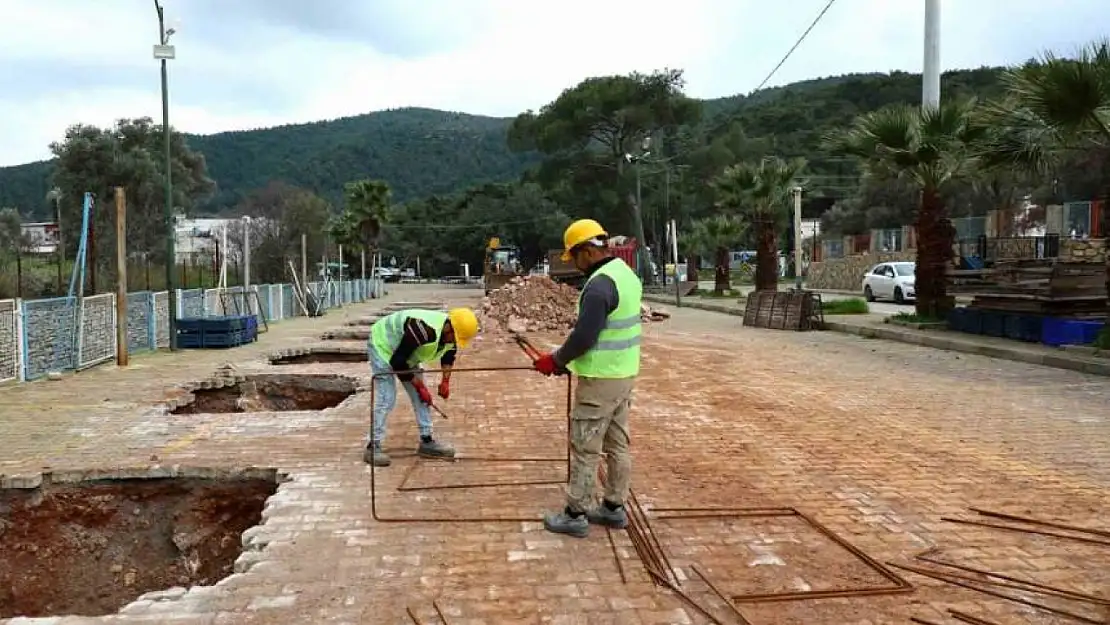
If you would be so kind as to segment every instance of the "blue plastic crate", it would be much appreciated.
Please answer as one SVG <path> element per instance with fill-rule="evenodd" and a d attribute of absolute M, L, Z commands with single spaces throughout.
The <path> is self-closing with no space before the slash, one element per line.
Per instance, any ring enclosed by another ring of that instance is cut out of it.
<path fill-rule="evenodd" d="M 1102 320 L 1081 320 L 1065 318 L 1045 317 L 1043 326 L 1041 342 L 1047 345 L 1055 346 L 1068 345 L 1085 345 L 1094 343 L 1099 332 L 1106 323 Z"/>
<path fill-rule="evenodd" d="M 1010 339 L 1028 342 L 1040 342 L 1042 337 L 1043 327 L 1044 322 L 1043 317 L 1032 315 L 1015 315 L 1011 314 L 1006 316 L 1005 323 L 1005 336 Z"/>
<path fill-rule="evenodd" d="M 963 309 L 965 310 L 961 331 L 970 334 L 982 334 L 983 328 L 983 310 L 968 307 Z"/>
<path fill-rule="evenodd" d="M 952 331 L 963 332 L 967 317 L 967 309 L 962 307 L 953 307 L 948 313 L 946 319 L 948 329 Z"/>

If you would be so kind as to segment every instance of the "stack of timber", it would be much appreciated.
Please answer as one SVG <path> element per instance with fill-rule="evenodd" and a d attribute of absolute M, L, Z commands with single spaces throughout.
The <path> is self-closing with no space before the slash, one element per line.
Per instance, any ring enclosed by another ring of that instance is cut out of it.
<path fill-rule="evenodd" d="M 973 270 L 952 270 L 948 271 L 949 295 L 973 296 L 972 307 L 1020 314 L 1029 314 L 1079 318 L 1105 317 L 1107 307 L 1106 266 L 1102 264 L 1066 262 L 1050 259 L 1016 259 L 996 262 L 992 268 Z"/>

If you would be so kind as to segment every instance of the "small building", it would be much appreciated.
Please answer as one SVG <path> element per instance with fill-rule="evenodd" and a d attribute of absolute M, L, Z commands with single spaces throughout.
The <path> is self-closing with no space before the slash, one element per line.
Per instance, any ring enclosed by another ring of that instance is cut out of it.
<path fill-rule="evenodd" d="M 37 254 L 48 255 L 56 252 L 59 240 L 59 230 L 57 222 L 32 222 L 21 224 L 21 233 L 28 244 L 21 250 L 27 254 Z"/>

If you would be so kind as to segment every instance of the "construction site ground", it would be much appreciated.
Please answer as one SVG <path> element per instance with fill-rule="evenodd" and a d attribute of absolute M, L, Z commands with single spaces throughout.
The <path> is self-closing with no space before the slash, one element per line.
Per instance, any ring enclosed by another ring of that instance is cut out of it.
<path fill-rule="evenodd" d="M 370 415 L 368 366 L 361 363 L 271 365 L 267 356 L 285 349 L 328 344 L 360 349 L 362 341 L 323 341 L 319 336 L 394 301 L 430 300 L 477 305 L 481 290 L 403 285 L 379 301 L 273 325 L 258 343 L 228 351 L 191 351 L 135 357 L 127 370 L 105 366 L 63 378 L 0 388 L 0 471 L 9 485 L 44 471 L 100 471 L 101 476 L 140 474 L 147 467 L 191 467 L 191 474 L 240 467 L 275 468 L 287 477 L 243 540 L 254 547 L 240 556 L 236 573 L 215 585 L 143 597 L 113 616 L 9 621 L 71 625 L 99 623 L 172 623 L 181 625 L 392 624 L 677 624 L 710 622 L 691 606 L 651 583 L 626 533 L 594 530 L 585 540 L 546 534 L 538 520 L 543 511 L 561 508 L 566 448 L 566 380 L 524 371 L 456 372 L 452 397 L 441 404 L 449 419 L 436 418 L 437 437 L 454 444 L 465 461 L 415 463 L 416 430 L 408 400 L 401 393 L 386 443 L 395 463 L 374 473 L 378 516 L 445 519 L 413 523 L 375 521 L 371 510 L 371 471 L 361 460 Z M 915 565 L 914 555 L 932 548 L 939 559 L 1110 599 L 1110 544 L 955 523 L 941 517 L 990 521 L 970 511 L 972 507 L 1106 530 L 1110 511 L 1110 381 L 1106 377 L 829 332 L 800 333 L 743 328 L 735 316 L 673 307 L 670 321 L 645 325 L 643 360 L 631 419 L 635 489 L 688 594 L 725 623 L 740 623 L 693 572 L 695 563 L 727 595 L 872 588 L 885 581 L 832 541 L 794 517 L 663 520 L 656 508 L 796 508 L 878 562 Z M 737 604 L 752 625 L 907 623 L 910 617 L 951 624 L 950 608 L 1001 624 L 1075 622 L 1022 604 L 894 569 L 915 587 L 909 593 Z M 182 394 L 174 386 L 206 379 L 227 362 L 241 373 L 338 373 L 362 378 L 362 391 L 329 410 L 168 415 L 158 405 Z M 458 362 L 459 368 L 527 366 L 526 358 L 513 343 L 483 336 Z M 1107 613 L 1091 605 L 1007 591 L 1102 623 Z M 535 521 L 451 522 L 462 518 L 525 517 Z M 558 334 L 531 337 L 540 345 L 555 345 Z M 506 482 L 547 482 L 518 486 L 494 486 Z"/>

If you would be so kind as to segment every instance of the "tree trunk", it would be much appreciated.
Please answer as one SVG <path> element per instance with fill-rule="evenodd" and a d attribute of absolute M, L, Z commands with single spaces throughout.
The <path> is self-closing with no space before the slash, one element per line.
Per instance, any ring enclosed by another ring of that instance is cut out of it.
<path fill-rule="evenodd" d="M 947 270 L 951 263 L 954 228 L 947 218 L 945 205 L 937 190 L 933 188 L 925 188 L 922 193 L 920 206 L 917 213 L 916 228 L 918 236 L 915 283 L 916 299 L 916 313 L 919 317 L 933 319 L 945 319 L 948 313 L 954 306 L 954 300 L 947 296 L 946 281 Z"/>
<path fill-rule="evenodd" d="M 714 295 L 723 296 L 730 288 L 729 250 L 725 247 L 718 247 L 715 253 L 715 273 Z"/>
<path fill-rule="evenodd" d="M 755 279 L 755 290 L 777 290 L 779 280 L 777 238 L 773 221 L 763 221 L 757 223 L 757 263 Z"/>
<path fill-rule="evenodd" d="M 701 255 L 688 255 L 686 259 L 687 265 L 686 276 L 686 280 L 697 283 L 699 279 L 698 269 L 700 265 Z"/>

